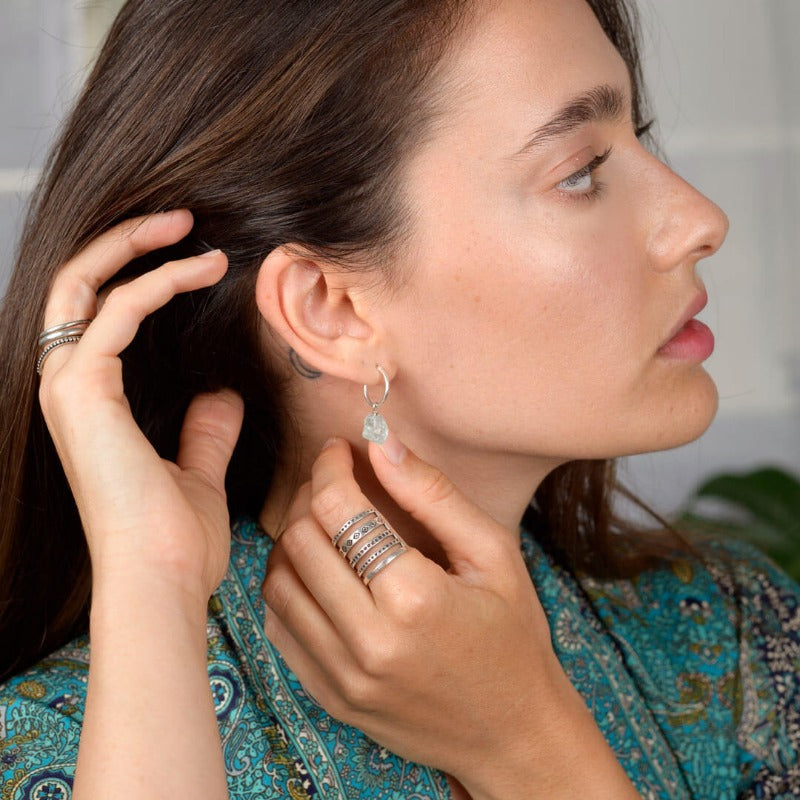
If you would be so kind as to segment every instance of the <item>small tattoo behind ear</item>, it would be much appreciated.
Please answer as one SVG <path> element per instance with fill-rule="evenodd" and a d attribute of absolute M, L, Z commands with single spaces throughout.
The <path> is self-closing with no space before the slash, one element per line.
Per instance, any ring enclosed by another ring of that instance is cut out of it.
<path fill-rule="evenodd" d="M 289 360 L 292 366 L 300 376 L 309 380 L 316 380 L 322 377 L 323 373 L 305 362 L 292 348 L 289 349 Z"/>

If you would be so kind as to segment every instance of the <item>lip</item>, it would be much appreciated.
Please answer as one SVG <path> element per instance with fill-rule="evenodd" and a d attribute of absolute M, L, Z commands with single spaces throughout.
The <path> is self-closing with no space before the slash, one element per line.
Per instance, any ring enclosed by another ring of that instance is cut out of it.
<path fill-rule="evenodd" d="M 702 289 L 692 300 L 679 320 L 675 325 L 668 336 L 662 343 L 660 349 L 664 347 L 669 342 L 683 329 L 686 324 L 705 308 L 708 302 L 708 296 L 706 290 Z"/>

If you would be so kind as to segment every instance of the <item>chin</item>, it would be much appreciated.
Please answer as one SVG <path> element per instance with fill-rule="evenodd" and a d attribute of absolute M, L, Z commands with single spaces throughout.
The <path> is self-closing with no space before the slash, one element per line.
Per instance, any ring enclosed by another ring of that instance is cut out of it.
<path fill-rule="evenodd" d="M 659 430 L 650 447 L 643 448 L 642 452 L 671 449 L 690 443 L 703 435 L 710 426 L 716 415 L 719 405 L 719 395 L 716 385 L 708 373 L 700 365 L 690 385 L 683 388 L 664 410 L 665 419 L 663 425 L 657 426 Z"/>
<path fill-rule="evenodd" d="M 687 444 L 699 438 L 710 426 L 718 410 L 719 395 L 715 384 L 704 368 L 700 367 L 692 376 L 690 381 L 659 391 L 656 399 L 636 408 L 619 420 L 620 426 L 626 433 L 627 442 L 619 442 L 624 446 L 615 453 L 609 453 L 606 457 L 626 456 L 671 449 Z"/>

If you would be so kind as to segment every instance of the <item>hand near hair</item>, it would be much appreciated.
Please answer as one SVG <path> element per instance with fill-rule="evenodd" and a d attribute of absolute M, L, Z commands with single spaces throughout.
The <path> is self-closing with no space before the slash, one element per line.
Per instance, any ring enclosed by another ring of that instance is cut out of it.
<path fill-rule="evenodd" d="M 229 526 L 224 490 L 225 470 L 237 438 L 243 413 L 241 400 L 230 391 L 196 397 L 186 415 L 176 464 L 160 458 L 134 421 L 124 391 L 119 353 L 132 341 L 141 322 L 178 293 L 206 287 L 218 281 L 226 271 L 226 258 L 219 252 L 169 263 L 111 290 L 100 304 L 96 293 L 128 260 L 183 238 L 193 223 L 189 212 L 179 211 L 126 221 L 103 234 L 61 268 L 54 281 L 45 314 L 44 328 L 80 317 L 94 319 L 79 343 L 58 347 L 44 361 L 39 395 L 41 408 L 79 508 L 91 556 L 95 584 L 121 569 L 139 568 L 173 579 L 206 603 L 226 572 L 229 549 Z"/>
<path fill-rule="evenodd" d="M 271 556 L 262 592 L 268 605 L 265 631 L 311 695 L 333 716 L 360 729 L 397 754 L 441 769 L 458 778 L 473 798 L 548 797 L 638 798 L 637 794 L 553 653 L 547 620 L 521 555 L 517 537 L 468 500 L 444 475 L 395 442 L 396 465 L 373 443 L 369 455 L 377 477 L 393 499 L 441 544 L 451 567 L 446 571 L 413 548 L 398 557 L 365 586 L 330 541 L 344 521 L 372 505 L 355 482 L 350 448 L 342 439 L 328 443 L 313 466 L 312 480 L 297 493 L 287 526 Z"/>
<path fill-rule="evenodd" d="M 98 291 L 130 259 L 182 239 L 192 226 L 191 214 L 181 211 L 126 221 L 96 239 L 58 271 L 48 299 L 44 327 L 85 318 L 93 320 L 79 342 L 58 347 L 44 360 L 39 398 L 42 410 L 80 511 L 92 563 L 91 655 L 87 700 L 78 758 L 74 798 L 164 796 L 227 797 L 226 779 L 206 668 L 206 616 L 208 599 L 223 578 L 229 560 L 230 530 L 224 487 L 225 471 L 239 433 L 243 412 L 241 399 L 230 390 L 194 397 L 185 417 L 176 464 L 160 457 L 136 424 L 124 393 L 120 352 L 132 341 L 142 320 L 179 293 L 209 286 L 225 275 L 226 261 L 221 252 L 168 263 L 111 290 L 98 312 Z"/>

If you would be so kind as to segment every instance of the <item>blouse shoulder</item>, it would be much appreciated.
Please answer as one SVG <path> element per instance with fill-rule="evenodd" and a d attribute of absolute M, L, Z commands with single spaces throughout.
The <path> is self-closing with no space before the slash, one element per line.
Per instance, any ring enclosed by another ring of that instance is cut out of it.
<path fill-rule="evenodd" d="M 74 778 L 88 677 L 89 644 L 87 637 L 79 637 L 20 674 L 0 686 L 0 798 L 6 800 L 50 798 L 64 800 L 70 797 Z"/>
<path fill-rule="evenodd" d="M 668 696 L 676 713 L 671 713 L 662 702 L 659 723 L 676 749 L 717 751 L 713 738 L 732 742 L 731 782 L 736 786 L 736 800 L 783 800 L 800 796 L 800 586 L 757 547 L 741 540 L 717 537 L 694 543 L 700 558 L 681 557 L 660 569 L 646 571 L 632 579 L 612 581 L 583 578 L 579 579 L 593 606 L 615 639 L 637 656 L 629 661 L 638 683 L 653 709 Z"/>
<path fill-rule="evenodd" d="M 743 783 L 742 800 L 781 800 L 800 796 L 800 585 L 769 557 L 753 545 L 736 539 L 714 539 L 704 545 L 710 556 L 707 566 L 727 606 L 738 643 L 737 741 L 741 752 Z"/>

